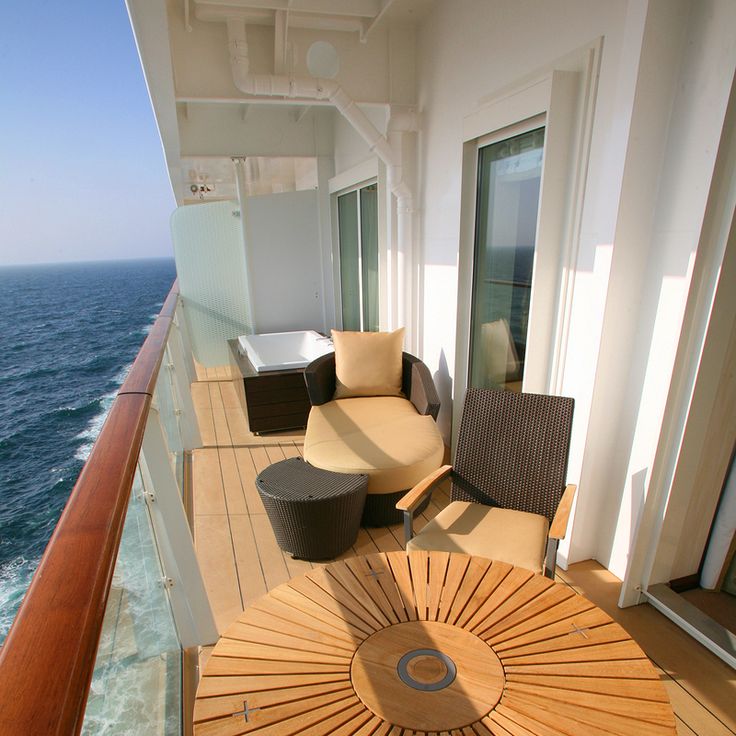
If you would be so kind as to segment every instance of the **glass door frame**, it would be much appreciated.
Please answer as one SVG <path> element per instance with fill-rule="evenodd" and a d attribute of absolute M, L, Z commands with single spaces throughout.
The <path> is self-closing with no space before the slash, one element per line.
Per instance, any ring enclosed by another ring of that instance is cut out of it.
<path fill-rule="evenodd" d="M 333 223 L 333 256 L 335 279 L 335 319 L 339 329 L 344 329 L 343 318 L 343 295 L 342 286 L 338 199 L 353 192 L 357 192 L 357 221 L 359 238 L 362 232 L 361 221 L 360 191 L 370 186 L 375 186 L 377 190 L 377 224 L 378 246 L 378 296 L 379 330 L 380 326 L 383 300 L 383 290 L 381 246 L 381 202 L 382 192 L 378 175 L 335 191 L 331 191 L 331 207 Z M 360 314 L 361 331 L 364 329 L 363 298 L 363 289 L 362 248 L 359 248 L 359 299 L 361 307 Z"/>
<path fill-rule="evenodd" d="M 584 107 L 595 89 L 591 75 L 554 69 L 532 80 L 527 79 L 480 106 L 464 118 L 458 277 L 458 290 L 453 397 L 453 448 L 457 438 L 469 373 L 471 309 L 475 243 L 479 148 L 544 126 L 545 138 L 537 226 L 524 374 L 522 389 L 527 392 L 561 394 L 565 377 L 566 343 L 572 312 L 572 302 L 587 161 L 592 124 L 590 118 L 594 106 Z"/>
<path fill-rule="evenodd" d="M 480 233 L 479 211 L 480 183 L 480 161 L 483 150 L 495 144 L 515 138 L 540 129 L 546 134 L 545 115 L 539 115 L 512 126 L 477 139 L 475 147 L 476 154 L 475 169 L 476 190 L 474 234 L 472 260 L 472 288 L 470 296 L 470 312 L 467 371 L 466 380 L 470 386 L 472 369 L 473 334 L 475 315 L 474 307 L 476 280 L 478 272 L 477 253 L 477 243 Z M 529 288 L 531 296 L 528 317 L 529 324 L 526 334 L 526 342 L 530 343 L 532 305 L 536 274 L 536 268 L 532 269 L 532 280 Z M 537 207 L 534 245 L 535 249 L 534 264 L 536 266 L 536 251 L 541 199 L 541 180 L 540 182 L 540 195 Z M 542 149 L 542 176 L 546 146 L 545 139 Z M 522 373 L 521 391 L 525 387 L 523 382 L 525 373 Z"/>

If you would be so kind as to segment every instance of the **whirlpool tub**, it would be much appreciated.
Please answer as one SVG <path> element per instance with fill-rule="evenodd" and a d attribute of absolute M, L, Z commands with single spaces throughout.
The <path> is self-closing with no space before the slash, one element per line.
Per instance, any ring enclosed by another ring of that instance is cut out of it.
<path fill-rule="evenodd" d="M 333 351 L 332 341 L 312 330 L 275 333 L 267 333 L 242 336 L 238 337 L 238 347 L 241 354 L 246 356 L 253 367 L 259 373 L 263 372 L 304 368 L 316 358 Z"/>

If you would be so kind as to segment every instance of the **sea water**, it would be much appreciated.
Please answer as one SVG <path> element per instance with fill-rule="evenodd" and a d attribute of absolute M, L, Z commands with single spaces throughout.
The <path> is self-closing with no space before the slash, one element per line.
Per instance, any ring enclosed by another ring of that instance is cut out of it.
<path fill-rule="evenodd" d="M 4 639 L 57 520 L 112 403 L 175 278 L 173 259 L 10 267 L 0 268 L 0 643 Z"/>

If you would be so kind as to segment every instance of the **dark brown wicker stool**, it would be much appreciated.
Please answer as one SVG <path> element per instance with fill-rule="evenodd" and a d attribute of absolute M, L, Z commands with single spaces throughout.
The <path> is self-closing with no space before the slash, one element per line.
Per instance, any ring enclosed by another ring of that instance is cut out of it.
<path fill-rule="evenodd" d="M 333 559 L 352 545 L 357 537 L 366 496 L 367 475 L 335 473 L 316 468 L 297 457 L 272 464 L 257 476 L 256 484 L 280 548 L 297 558 L 312 560 Z"/>

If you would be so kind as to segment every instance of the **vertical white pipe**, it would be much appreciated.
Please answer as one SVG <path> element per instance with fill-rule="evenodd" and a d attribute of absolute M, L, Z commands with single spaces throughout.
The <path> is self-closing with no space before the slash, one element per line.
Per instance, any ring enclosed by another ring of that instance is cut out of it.
<path fill-rule="evenodd" d="M 250 266 L 248 227 L 245 162 L 245 157 L 232 158 L 235 167 L 238 201 L 240 210 L 240 214 L 243 251 L 246 271 L 245 278 L 248 293 L 245 296 L 248 314 L 248 325 L 251 334 L 256 332 L 256 316 L 254 311 L 252 295 L 253 291 L 252 284 L 252 276 Z"/>

